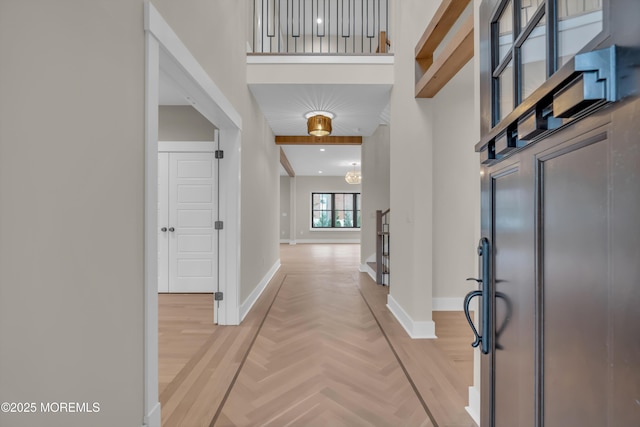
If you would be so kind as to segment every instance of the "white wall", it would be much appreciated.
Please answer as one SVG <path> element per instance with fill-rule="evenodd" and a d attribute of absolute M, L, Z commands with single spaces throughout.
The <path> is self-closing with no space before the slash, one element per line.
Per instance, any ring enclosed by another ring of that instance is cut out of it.
<path fill-rule="evenodd" d="M 469 277 L 475 277 L 477 264 L 476 250 L 478 239 L 476 235 L 476 221 L 478 221 L 480 209 L 480 168 L 479 157 L 473 147 L 478 140 L 478 130 L 475 126 L 474 73 L 474 64 L 471 60 L 433 99 L 434 103 L 433 190 L 433 288 L 434 310 L 448 308 L 441 298 L 457 298 L 450 301 L 457 310 L 462 310 L 462 297 L 476 285 L 464 280 Z"/>
<path fill-rule="evenodd" d="M 247 41 L 244 36 L 251 33 L 247 16 L 251 16 L 252 1 L 212 1 L 186 0 L 178 2 L 171 0 L 152 0 L 155 6 L 242 117 L 241 178 L 241 275 L 240 303 L 246 299 L 279 259 L 279 193 L 280 189 L 279 168 L 279 151 L 274 142 L 274 137 L 247 86 L 246 73 L 246 53 Z"/>
<path fill-rule="evenodd" d="M 432 285 L 431 277 L 432 265 L 432 239 L 433 215 L 432 204 L 433 132 L 432 99 L 415 99 L 415 46 L 438 6 L 438 2 L 426 2 L 422 0 L 404 0 L 392 2 L 393 43 L 395 55 L 394 73 L 395 81 L 391 94 L 390 163 L 391 251 L 390 298 L 401 307 L 413 323 L 423 330 L 434 327 L 431 321 Z"/>
<path fill-rule="evenodd" d="M 143 2 L 130 0 L 53 2 L 44 0 L 0 2 L 0 219 L 0 402 L 99 402 L 100 413 L 10 414 L 0 412 L 0 425 L 13 427 L 52 426 L 141 426 L 143 421 L 144 159 L 144 59 Z"/>
<path fill-rule="evenodd" d="M 290 217 L 292 213 L 290 207 L 290 196 L 291 178 L 288 176 L 280 176 L 280 239 L 287 241 L 290 239 Z"/>
<path fill-rule="evenodd" d="M 389 156 L 390 152 L 390 127 L 386 125 L 380 125 L 372 136 L 363 138 L 363 143 L 361 148 L 362 168 L 363 179 L 362 184 L 362 217 L 361 240 L 361 263 L 364 264 L 371 255 L 375 255 L 376 247 L 376 210 L 387 210 L 390 205 L 390 174 L 389 170 L 390 162 Z"/>
<path fill-rule="evenodd" d="M 337 231 L 315 230 L 311 230 L 311 192 L 361 192 L 361 185 L 357 185 L 347 184 L 343 176 L 327 176 L 323 177 L 305 176 L 296 176 L 295 211 L 296 232 L 295 239 L 296 243 L 315 242 L 359 242 L 360 238 L 360 231 L 353 231 L 341 230 Z"/>
<path fill-rule="evenodd" d="M 476 224 L 479 216 L 479 160 L 473 148 L 478 139 L 478 133 L 474 96 L 474 69 L 471 61 L 433 99 L 415 99 L 415 46 L 436 9 L 437 4 L 413 0 L 394 2 L 395 48 L 395 82 L 391 97 L 391 241 L 390 305 L 395 314 L 405 316 L 405 326 L 413 336 L 433 336 L 432 310 L 450 309 L 461 310 L 463 297 L 471 287 L 464 279 L 475 274 L 477 234 Z"/>
<path fill-rule="evenodd" d="M 215 126 L 191 106 L 159 106 L 159 123 L 158 136 L 160 141 L 214 141 Z"/>

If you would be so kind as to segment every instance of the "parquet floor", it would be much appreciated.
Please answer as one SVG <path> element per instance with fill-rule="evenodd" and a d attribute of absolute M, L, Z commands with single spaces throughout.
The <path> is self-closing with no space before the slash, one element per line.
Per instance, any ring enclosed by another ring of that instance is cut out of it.
<path fill-rule="evenodd" d="M 219 426 L 285 426 L 289 425 L 310 426 L 431 426 L 427 415 L 358 290 L 357 284 L 349 273 L 324 273 L 311 276 L 304 274 L 287 274 L 273 305 L 218 419 Z"/>
<path fill-rule="evenodd" d="M 387 289 L 376 285 L 368 276 L 358 272 L 359 245 L 282 245 L 281 268 L 240 327 L 219 327 L 210 324 L 212 304 L 211 295 L 160 295 L 160 385 L 163 426 L 378 426 L 475 427 L 465 410 L 467 388 L 471 381 L 472 354 L 467 333 L 457 326 L 464 317 L 459 313 L 447 313 L 437 324 L 438 340 L 410 340 L 385 307 Z"/>

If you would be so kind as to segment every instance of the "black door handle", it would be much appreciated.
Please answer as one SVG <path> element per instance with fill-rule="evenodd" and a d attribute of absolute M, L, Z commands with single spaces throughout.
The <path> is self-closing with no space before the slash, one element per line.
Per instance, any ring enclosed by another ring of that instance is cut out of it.
<path fill-rule="evenodd" d="M 471 278 L 466 279 L 476 281 L 482 289 L 469 292 L 465 297 L 464 302 L 464 311 L 468 322 L 475 336 L 475 339 L 471 347 L 477 347 L 481 344 L 481 350 L 483 354 L 488 354 L 491 349 L 490 343 L 492 327 L 493 299 L 491 281 L 491 257 L 490 244 L 488 238 L 481 238 L 478 247 L 478 255 L 482 257 L 481 268 L 482 268 L 481 279 Z M 478 296 L 482 297 L 482 302 L 480 307 L 481 323 L 481 335 L 478 331 L 470 317 L 469 306 L 471 300 Z"/>
<path fill-rule="evenodd" d="M 162 227 L 161 230 L 163 232 L 167 232 L 167 227 Z"/>
<path fill-rule="evenodd" d="M 174 227 L 170 227 L 168 230 L 171 232 L 174 232 L 175 230 L 175 228 Z"/>
<path fill-rule="evenodd" d="M 465 297 L 464 302 L 464 312 L 467 320 L 474 334 L 475 338 L 474 342 L 470 345 L 475 348 L 482 342 L 483 336 L 479 335 L 477 330 L 470 316 L 469 307 L 470 302 L 473 298 L 478 296 L 482 296 L 482 291 L 480 290 L 470 291 Z"/>

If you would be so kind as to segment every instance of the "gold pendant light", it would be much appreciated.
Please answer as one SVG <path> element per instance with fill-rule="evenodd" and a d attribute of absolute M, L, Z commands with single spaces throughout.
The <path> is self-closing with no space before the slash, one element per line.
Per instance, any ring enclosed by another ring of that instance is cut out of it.
<path fill-rule="evenodd" d="M 307 119 L 307 128 L 310 135 L 319 137 L 326 136 L 330 135 L 332 131 L 332 124 L 331 120 L 333 119 L 334 115 L 331 113 L 323 111 L 315 111 L 305 114 L 305 116 Z"/>

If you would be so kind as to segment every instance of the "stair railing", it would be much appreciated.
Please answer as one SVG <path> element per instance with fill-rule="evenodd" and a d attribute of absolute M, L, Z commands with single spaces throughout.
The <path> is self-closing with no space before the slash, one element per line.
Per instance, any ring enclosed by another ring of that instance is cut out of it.
<path fill-rule="evenodd" d="M 385 286 L 389 286 L 390 268 L 390 245 L 389 220 L 390 208 L 384 211 L 380 210 L 376 210 L 376 283 Z"/>
<path fill-rule="evenodd" d="M 389 13 L 389 0 L 254 0 L 254 25 L 252 47 L 252 52 L 258 54 L 323 54 L 370 55 L 389 53 L 390 42 Z"/>

